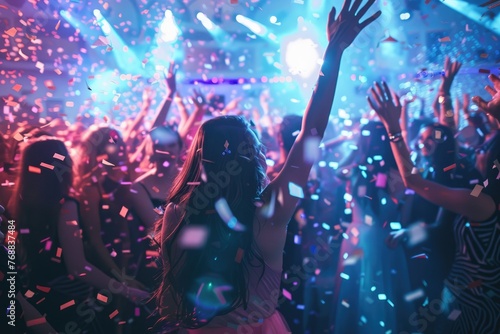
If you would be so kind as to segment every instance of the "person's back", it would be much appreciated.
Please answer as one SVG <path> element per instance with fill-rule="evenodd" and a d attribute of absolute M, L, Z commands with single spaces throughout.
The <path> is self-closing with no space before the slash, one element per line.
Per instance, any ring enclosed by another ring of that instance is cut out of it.
<path fill-rule="evenodd" d="M 240 117 L 228 116 L 219 117 L 206 122 L 201 126 L 191 147 L 183 169 L 177 178 L 167 200 L 168 204 L 162 227 L 161 240 L 161 252 L 165 270 L 160 287 L 156 292 L 161 330 L 172 331 L 179 329 L 194 332 L 210 333 L 212 325 L 214 333 L 229 332 L 243 332 L 244 326 L 231 327 L 226 323 L 214 324 L 218 316 L 237 318 L 240 306 L 247 312 L 252 311 L 252 297 L 262 298 L 269 293 L 269 302 L 258 306 L 270 310 L 262 318 L 261 333 L 287 333 L 288 328 L 274 307 L 279 297 L 271 294 L 278 285 L 283 261 L 283 248 L 285 243 L 287 226 L 306 183 L 313 163 L 306 153 L 311 141 L 321 140 L 324 134 L 335 91 L 342 53 L 349 46 L 360 31 L 380 15 L 379 11 L 360 24 L 360 19 L 373 4 L 372 0 L 360 9 L 361 1 L 357 1 L 351 6 L 351 1 L 347 0 L 339 17 L 335 19 L 336 13 L 335 8 L 330 12 L 327 29 L 329 42 L 318 83 L 304 117 L 302 129 L 297 137 L 283 168 L 273 181 L 266 186 L 265 170 L 266 162 L 261 149 L 261 144 L 247 122 Z M 179 207 L 179 216 L 174 212 Z M 254 334 L 259 332 L 253 327 Z"/>

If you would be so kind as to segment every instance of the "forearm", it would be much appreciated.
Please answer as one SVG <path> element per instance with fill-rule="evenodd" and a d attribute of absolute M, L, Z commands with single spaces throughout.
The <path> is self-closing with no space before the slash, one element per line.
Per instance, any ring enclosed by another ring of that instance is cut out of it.
<path fill-rule="evenodd" d="M 128 144 L 130 140 L 134 138 L 137 134 L 137 132 L 140 127 L 144 122 L 144 120 L 148 112 L 150 106 L 149 103 L 145 103 L 127 131 L 125 132 L 123 137 L 124 141 L 124 142 Z"/>
<path fill-rule="evenodd" d="M 332 41 L 329 45 L 325 53 L 325 60 L 321 69 L 321 73 L 318 79 L 317 84 L 304 115 L 302 127 L 302 133 L 306 136 L 316 136 L 323 137 L 329 118 L 330 113 L 333 103 L 333 98 L 336 88 L 338 80 L 338 75 L 340 68 L 340 64 L 343 51 L 335 46 L 335 41 Z"/>
<path fill-rule="evenodd" d="M 188 135 L 190 135 L 194 136 L 201 123 L 205 111 L 205 107 L 198 108 L 200 107 L 196 107 L 195 111 L 190 115 L 188 119 L 182 127 L 181 129 L 180 125 L 178 131 L 182 140 L 185 142 L 188 137 Z"/>
<path fill-rule="evenodd" d="M 152 126 L 152 129 L 157 127 L 162 126 L 165 124 L 167 116 L 171 106 L 174 96 L 174 94 L 167 94 L 167 96 L 165 100 L 162 104 L 160 110 L 157 114 Z"/>

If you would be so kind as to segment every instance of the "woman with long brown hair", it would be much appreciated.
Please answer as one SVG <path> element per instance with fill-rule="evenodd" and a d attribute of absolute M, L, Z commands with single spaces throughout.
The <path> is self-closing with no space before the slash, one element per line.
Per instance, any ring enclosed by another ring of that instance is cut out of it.
<path fill-rule="evenodd" d="M 337 19 L 334 7 L 330 13 L 327 30 L 329 43 L 315 90 L 305 113 L 301 130 L 281 171 L 273 181 L 266 186 L 265 169 L 266 165 L 260 142 L 248 123 L 240 117 L 226 116 L 215 118 L 203 124 L 195 137 L 183 169 L 175 181 L 167 201 L 161 236 L 161 251 L 164 267 L 162 281 L 156 295 L 163 331 L 181 330 L 191 333 L 238 333 L 242 332 L 265 333 L 284 333 L 289 330 L 276 309 L 277 305 L 287 225 L 306 184 L 313 161 L 307 158 L 306 146 L 323 138 L 335 91 L 343 51 L 350 45 L 361 30 L 379 16 L 379 11 L 364 21 L 359 22 L 373 4 L 373 0 L 361 7 L 362 0 L 346 1 Z"/>

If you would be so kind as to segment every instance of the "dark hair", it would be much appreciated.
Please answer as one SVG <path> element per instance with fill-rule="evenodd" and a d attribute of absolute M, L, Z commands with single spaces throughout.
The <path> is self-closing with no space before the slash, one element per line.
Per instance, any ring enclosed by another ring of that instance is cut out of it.
<path fill-rule="evenodd" d="M 46 238 L 57 239 L 57 225 L 62 201 L 68 196 L 72 181 L 72 161 L 63 142 L 52 138 L 43 138 L 31 142 L 22 150 L 20 168 L 13 196 L 11 200 L 13 216 L 16 217 L 18 230 L 30 230 L 19 234 L 21 262 L 28 265 L 28 269 L 36 267 L 36 261 L 39 257 L 39 250 L 44 247 L 39 242 Z"/>
<path fill-rule="evenodd" d="M 391 149 L 390 143 L 387 131 L 381 122 L 370 122 L 361 128 L 361 135 L 358 141 L 358 146 L 357 163 L 352 176 L 353 195 L 363 206 L 363 202 L 371 207 L 374 213 L 378 213 L 380 210 L 379 194 L 381 190 L 387 191 L 389 187 L 389 182 L 379 183 L 373 181 L 374 177 L 382 177 L 378 174 L 385 174 L 388 180 L 390 169 L 397 169 L 397 165 Z M 359 195 L 359 187 L 365 187 L 366 190 L 363 196 Z"/>
<path fill-rule="evenodd" d="M 287 115 L 284 116 L 279 128 L 279 132 L 281 136 L 282 144 L 286 152 L 290 151 L 294 143 L 299 131 L 301 130 L 302 122 L 302 117 L 297 115 Z"/>
<path fill-rule="evenodd" d="M 163 326 L 170 327 L 199 328 L 218 315 L 227 313 L 240 306 L 246 307 L 248 299 L 248 283 L 245 277 L 251 260 L 256 259 L 263 265 L 263 261 L 251 248 L 253 237 L 253 221 L 255 213 L 255 201 L 261 194 L 266 174 L 258 160 L 260 144 L 247 121 L 241 116 L 222 116 L 210 120 L 204 123 L 197 132 L 183 168 L 175 180 L 167 201 L 182 209 L 181 222 L 176 226 L 166 240 L 161 240 L 162 255 L 165 266 L 161 284 L 155 294 L 160 314 L 164 305 L 163 298 L 171 298 L 175 303 L 175 310 L 162 317 L 161 321 Z M 204 279 L 223 282 L 233 290 L 223 293 L 228 303 L 210 308 L 195 302 L 191 296 L 199 293 L 200 281 Z M 187 226 L 196 226 L 206 228 L 208 235 L 206 244 L 199 249 L 182 249 L 178 239 L 180 232 Z M 236 231 L 230 228 L 215 211 L 215 202 L 222 198 L 226 200 L 234 217 L 245 227 L 244 231 Z M 244 253 L 241 261 L 235 261 L 237 254 Z"/>
<path fill-rule="evenodd" d="M 125 147 L 123 140 L 119 132 L 113 128 L 108 126 L 91 126 L 84 134 L 76 151 L 75 158 L 75 189 L 79 188 L 90 172 L 91 172 L 99 165 L 98 157 L 102 155 L 107 155 L 106 146 L 112 144 L 121 145 Z M 118 154 L 126 154 L 125 150 L 124 152 L 118 152 Z"/>
<path fill-rule="evenodd" d="M 149 155 L 150 162 L 155 162 L 158 156 L 157 151 L 164 151 L 163 147 L 171 144 L 175 142 L 181 150 L 183 146 L 183 142 L 178 132 L 171 127 L 167 126 L 160 126 L 150 130 L 149 134 L 145 140 L 147 140 L 146 149 L 146 153 L 148 157 Z"/>
<path fill-rule="evenodd" d="M 446 167 L 453 165 L 457 160 L 457 146 L 453 132 L 449 127 L 436 123 L 422 124 L 421 129 L 430 128 L 433 132 L 433 139 L 436 144 L 436 148 L 429 161 L 434 170 L 434 175 L 433 180 L 440 183 L 445 182 L 449 177 L 450 173 L 445 171 Z M 418 164 L 418 160 L 425 158 L 419 155 L 417 158 L 417 166 Z"/>

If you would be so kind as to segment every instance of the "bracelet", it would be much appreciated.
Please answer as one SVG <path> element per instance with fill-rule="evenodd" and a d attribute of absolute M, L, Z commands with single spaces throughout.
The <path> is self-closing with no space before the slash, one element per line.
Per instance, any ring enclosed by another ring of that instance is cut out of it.
<path fill-rule="evenodd" d="M 394 134 L 389 134 L 389 140 L 392 142 L 396 143 L 402 140 L 403 139 L 402 132 L 398 132 Z"/>

